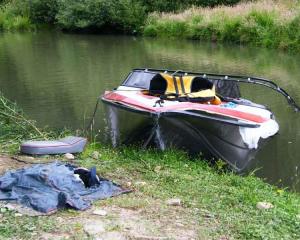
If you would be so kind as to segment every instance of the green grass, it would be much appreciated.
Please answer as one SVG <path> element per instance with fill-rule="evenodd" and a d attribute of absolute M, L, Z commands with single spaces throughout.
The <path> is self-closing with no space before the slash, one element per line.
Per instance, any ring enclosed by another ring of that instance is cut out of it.
<path fill-rule="evenodd" d="M 2 211 L 6 211 L 1 213 L 0 232 L 1 239 L 5 238 L 9 238 L 13 236 L 17 236 L 21 237 L 25 239 L 29 239 L 33 237 L 35 232 L 39 231 L 46 232 L 50 232 L 56 230 L 57 226 L 53 218 L 41 217 L 28 217 L 24 216 L 20 217 L 16 217 L 14 211 L 9 211 L 2 207 Z"/>
<path fill-rule="evenodd" d="M 69 217 L 74 215 L 73 213 L 66 210 L 61 212 L 55 215 L 49 216 L 38 216 L 34 217 L 22 215 L 23 216 L 16 216 L 17 213 L 13 210 L 8 210 L 4 207 L 2 207 L 0 213 L 0 239 L 56 239 L 56 236 L 63 234 L 67 234 L 72 233 L 72 239 L 88 239 L 84 233 L 81 226 L 79 228 L 78 223 L 62 222 L 58 222 L 58 214 L 61 218 L 67 215 Z"/>
<path fill-rule="evenodd" d="M 232 7 L 218 7 L 210 9 L 204 8 L 193 8 L 180 13 L 173 14 L 167 13 L 155 13 L 149 16 L 144 31 L 144 36 L 152 36 L 181 38 L 219 42 L 231 42 L 241 44 L 247 44 L 266 47 L 300 51 L 300 28 L 298 27 L 300 22 L 300 7 L 298 1 L 278 1 L 266 0 L 256 2 L 242 3 Z"/>
<path fill-rule="evenodd" d="M 8 3 L 4 5 L 0 5 L 0 31 L 30 31 L 34 29 L 34 26 L 28 16 L 20 14 L 15 13 L 14 10 L 13 4 Z"/>
<path fill-rule="evenodd" d="M 80 165 L 87 167 L 96 166 L 101 176 L 110 178 L 124 184 L 128 181 L 145 181 L 147 185 L 137 188 L 142 194 L 137 202 L 134 196 L 131 203 L 129 194 L 126 201 L 119 202 L 120 206 L 136 208 L 147 205 L 144 200 L 149 198 L 158 199 L 163 201 L 169 198 L 178 197 L 182 199 L 186 210 L 200 209 L 204 212 L 209 212 L 212 217 L 207 220 L 203 214 L 196 213 L 200 226 L 208 226 L 208 234 L 215 239 L 224 235 L 239 239 L 300 239 L 300 198 L 298 194 L 283 190 L 265 183 L 253 175 L 242 177 L 231 172 L 220 170 L 199 159 L 191 159 L 184 153 L 173 150 L 163 152 L 152 150 L 142 150 L 125 147 L 116 149 L 92 143 L 81 156 Z M 276 207 L 268 210 L 258 210 L 255 205 L 260 201 L 266 201 L 271 203 Z M 95 150 L 101 151 L 101 160 L 95 160 L 88 156 Z M 119 203 L 116 198 L 115 203 Z"/>
<path fill-rule="evenodd" d="M 9 17 L 8 18 L 5 14 L 1 16 L 0 17 L 0 29 L 2 28 L 3 30 L 8 31 L 25 31 L 32 30 L 33 28 L 31 23 L 28 17 L 19 16 Z"/>

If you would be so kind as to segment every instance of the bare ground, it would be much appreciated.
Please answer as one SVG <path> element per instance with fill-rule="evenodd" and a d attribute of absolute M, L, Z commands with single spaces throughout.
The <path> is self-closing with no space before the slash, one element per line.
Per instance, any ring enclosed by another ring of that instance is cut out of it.
<path fill-rule="evenodd" d="M 25 166 L 26 164 L 27 163 L 19 162 L 17 161 L 8 156 L 4 155 L 0 155 L 0 173 L 1 175 L 6 171 L 8 170 L 20 168 Z"/>
<path fill-rule="evenodd" d="M 35 232 L 32 237 L 39 239 L 86 239 L 121 240 L 125 239 L 142 240 L 158 240 L 171 239 L 180 240 L 207 239 L 205 231 L 199 232 L 200 227 L 196 218 L 197 214 L 195 214 L 196 209 L 191 212 L 191 209 L 187 209 L 182 206 L 170 206 L 158 199 L 143 199 L 143 196 L 137 192 L 134 192 L 129 194 L 120 196 L 113 199 L 95 202 L 93 207 L 86 211 L 60 211 L 54 215 L 50 216 L 43 216 L 52 218 L 62 227 L 52 232 Z M 36 159 L 24 156 L 17 157 L 20 161 L 8 156 L 2 155 L 0 158 L 0 174 L 3 174 L 6 170 L 15 169 L 30 165 L 32 161 L 41 163 L 44 159 Z M 106 212 L 105 216 L 95 215 L 94 211 L 100 209 Z M 27 212 L 17 207 L 14 209 L 24 214 Z"/>

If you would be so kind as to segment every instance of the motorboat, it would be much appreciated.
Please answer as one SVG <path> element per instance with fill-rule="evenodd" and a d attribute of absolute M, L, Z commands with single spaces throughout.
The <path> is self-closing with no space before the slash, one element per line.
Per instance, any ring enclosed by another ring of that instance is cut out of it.
<path fill-rule="evenodd" d="M 272 111 L 263 105 L 241 98 L 239 83 L 255 83 L 270 88 L 279 92 L 287 98 L 289 103 L 299 110 L 299 108 L 290 96 L 273 82 L 260 78 L 193 72 L 179 70 L 155 69 L 140 68 L 132 70 L 120 86 L 111 91 L 107 91 L 102 95 L 102 100 L 106 108 L 110 137 L 113 145 L 117 146 L 123 144 L 141 144 L 142 147 L 155 146 L 163 150 L 169 148 L 177 148 L 185 150 L 192 154 L 203 154 L 204 158 L 216 160 L 220 159 L 228 163 L 231 168 L 237 171 L 243 170 L 267 141 L 278 133 L 279 126 Z"/>

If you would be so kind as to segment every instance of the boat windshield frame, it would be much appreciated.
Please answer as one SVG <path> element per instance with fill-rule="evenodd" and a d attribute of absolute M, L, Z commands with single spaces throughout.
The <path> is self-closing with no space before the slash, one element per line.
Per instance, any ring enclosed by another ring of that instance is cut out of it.
<path fill-rule="evenodd" d="M 122 86 L 132 87 L 137 88 L 148 90 L 149 90 L 151 81 L 159 72 L 149 71 L 148 71 L 144 69 L 138 70 L 140 69 L 135 69 L 129 73 L 121 85 Z"/>

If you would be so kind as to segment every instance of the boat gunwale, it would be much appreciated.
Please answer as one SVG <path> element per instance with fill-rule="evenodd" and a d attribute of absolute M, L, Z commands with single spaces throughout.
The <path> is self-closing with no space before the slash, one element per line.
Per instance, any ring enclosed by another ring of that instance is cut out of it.
<path fill-rule="evenodd" d="M 142 109 L 134 108 L 129 105 L 124 104 L 120 102 L 112 101 L 107 99 L 103 96 L 101 99 L 103 103 L 109 104 L 122 109 L 141 114 L 159 118 L 161 116 L 166 116 L 187 115 L 191 117 L 200 118 L 216 121 L 227 124 L 241 127 L 256 128 L 260 127 L 260 125 L 258 124 L 254 124 L 250 123 L 240 122 L 237 119 L 226 116 L 226 120 L 223 115 L 222 117 L 224 118 L 218 118 L 207 112 L 203 111 L 203 113 L 199 113 L 202 111 L 196 110 L 200 112 L 198 113 L 193 112 L 195 111 L 187 110 L 172 110 L 161 112 L 156 112 L 144 110 Z M 202 114 L 205 113 L 207 114 Z"/>

